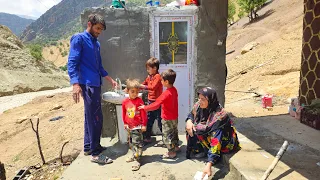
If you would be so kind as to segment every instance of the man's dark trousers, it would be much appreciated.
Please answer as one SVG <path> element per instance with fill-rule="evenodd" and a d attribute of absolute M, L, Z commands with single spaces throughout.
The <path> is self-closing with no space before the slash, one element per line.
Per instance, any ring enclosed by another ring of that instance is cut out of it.
<path fill-rule="evenodd" d="M 91 151 L 92 155 L 95 156 L 100 154 L 101 152 L 99 146 L 100 148 L 100 140 L 102 128 L 103 120 L 102 112 L 101 107 L 101 87 L 97 87 L 85 85 L 79 85 L 81 86 L 84 103 L 85 116 L 84 129 L 84 151 L 86 152 Z"/>

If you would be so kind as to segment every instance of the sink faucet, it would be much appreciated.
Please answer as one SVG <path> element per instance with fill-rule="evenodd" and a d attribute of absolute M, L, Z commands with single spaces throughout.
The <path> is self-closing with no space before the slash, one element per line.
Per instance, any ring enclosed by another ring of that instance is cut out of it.
<path fill-rule="evenodd" d="M 118 83 L 119 87 L 119 92 L 116 87 L 115 91 L 118 92 L 116 93 L 123 94 L 122 91 L 122 87 L 121 80 L 118 78 L 117 78 L 114 80 Z"/>

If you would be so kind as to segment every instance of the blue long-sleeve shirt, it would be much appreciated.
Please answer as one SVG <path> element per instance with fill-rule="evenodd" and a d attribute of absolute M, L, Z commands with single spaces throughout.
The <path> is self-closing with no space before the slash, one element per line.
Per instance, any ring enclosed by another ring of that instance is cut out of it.
<path fill-rule="evenodd" d="M 70 84 L 77 84 L 75 83 L 86 85 L 98 87 L 102 85 L 101 77 L 104 77 L 108 75 L 107 71 L 103 68 L 101 59 L 100 50 L 100 44 L 97 40 L 97 38 L 94 38 L 91 34 L 86 31 L 73 35 L 70 41 L 70 51 L 68 59 L 68 72 L 70 79 Z"/>

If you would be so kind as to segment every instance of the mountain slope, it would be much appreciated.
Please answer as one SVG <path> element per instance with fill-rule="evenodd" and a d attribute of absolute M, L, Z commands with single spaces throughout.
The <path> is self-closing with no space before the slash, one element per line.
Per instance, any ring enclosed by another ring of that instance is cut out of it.
<path fill-rule="evenodd" d="M 226 97 L 227 97 L 226 104 L 236 104 L 242 107 L 247 103 L 246 99 L 252 99 L 251 94 L 232 92 L 235 91 L 254 91 L 263 94 L 270 94 L 274 95 L 274 105 L 286 104 L 288 98 L 297 97 L 299 90 L 299 80 L 301 64 L 303 13 L 303 0 L 283 0 L 281 1 L 273 1 L 258 11 L 259 17 L 255 22 L 249 23 L 247 17 L 242 19 L 229 28 L 227 42 L 227 52 L 235 50 L 232 54 L 227 55 L 226 60 L 228 68 L 228 75 L 227 88 Z M 250 51 L 244 54 L 241 54 L 243 47 L 247 44 L 259 44 Z M 258 100 L 253 103 L 260 103 Z M 254 110 L 250 112 L 256 113 Z"/>
<path fill-rule="evenodd" d="M 22 41 L 26 42 L 27 41 L 35 41 L 46 42 L 51 40 L 55 41 L 59 39 L 64 38 L 76 32 L 82 31 L 80 23 L 80 15 L 82 11 L 86 8 L 96 7 L 101 6 L 106 4 L 106 1 L 98 0 L 63 0 L 58 4 L 54 6 L 50 9 L 34 22 L 26 28 L 21 36 Z M 111 0 L 107 0 L 107 4 L 110 6 Z"/>
<path fill-rule="evenodd" d="M 28 48 L 25 47 L 16 35 L 13 34 L 8 27 L 0 25 L 0 91 L 0 97 L 19 93 L 29 92 L 64 87 L 68 85 L 68 77 L 57 68 L 50 62 L 44 59 L 40 60 L 36 60 L 31 54 Z"/>
<path fill-rule="evenodd" d="M 31 19 L 29 19 L 23 18 L 16 15 L 5 13 L 0 12 L 0 24 L 9 27 L 12 31 L 12 32 L 18 36 L 20 35 L 27 26 L 33 22 L 35 21 Z"/>

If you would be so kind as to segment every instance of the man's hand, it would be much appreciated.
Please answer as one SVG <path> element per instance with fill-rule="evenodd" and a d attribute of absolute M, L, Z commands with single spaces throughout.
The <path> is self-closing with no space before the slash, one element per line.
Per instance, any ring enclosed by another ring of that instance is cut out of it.
<path fill-rule="evenodd" d="M 116 88 L 118 86 L 117 82 L 112 79 L 111 77 L 107 76 L 105 76 L 105 79 L 109 81 L 112 85 L 113 88 Z M 121 86 L 121 88 L 122 88 L 122 87 Z"/>
<path fill-rule="evenodd" d="M 82 90 L 79 84 L 73 84 L 73 98 L 75 102 L 76 103 L 80 102 L 80 96 L 82 96 Z"/>
<path fill-rule="evenodd" d="M 146 131 L 146 126 L 142 126 L 141 131 L 144 132 Z"/>
<path fill-rule="evenodd" d="M 191 120 L 187 120 L 186 125 L 186 129 L 188 133 L 192 138 L 193 136 L 193 131 L 195 131 L 195 129 L 194 125 Z"/>
<path fill-rule="evenodd" d="M 207 174 L 208 176 L 208 177 L 212 175 L 212 171 L 211 168 L 212 164 L 209 162 L 208 162 L 204 170 L 203 169 L 202 180 Z"/>
<path fill-rule="evenodd" d="M 117 88 L 118 86 L 117 82 L 112 79 L 111 83 L 113 88 Z M 121 88 L 122 88 L 122 87 L 121 86 Z"/>
<path fill-rule="evenodd" d="M 128 124 L 124 124 L 124 128 L 127 130 L 129 130 L 129 128 Z"/>

